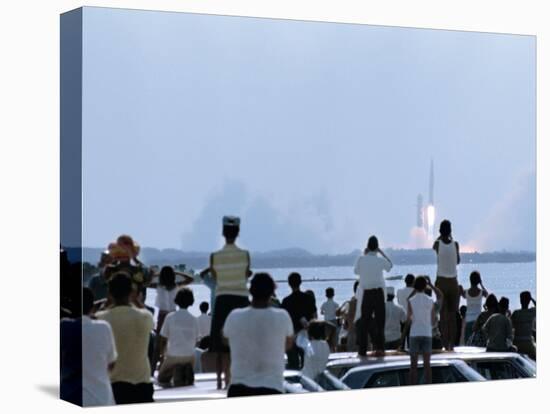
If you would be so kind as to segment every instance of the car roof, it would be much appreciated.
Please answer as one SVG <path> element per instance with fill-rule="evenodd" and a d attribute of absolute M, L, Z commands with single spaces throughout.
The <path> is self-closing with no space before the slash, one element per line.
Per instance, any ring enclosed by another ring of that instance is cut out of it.
<path fill-rule="evenodd" d="M 390 361 L 384 362 L 374 363 L 367 365 L 360 365 L 353 368 L 347 372 L 362 370 L 374 370 L 382 368 L 401 368 L 403 367 L 408 368 L 410 365 L 410 359 L 405 359 L 401 360 Z M 465 363 L 460 360 L 454 359 L 440 359 L 436 360 L 432 360 L 430 364 L 433 366 L 461 365 Z M 423 361 L 421 359 L 417 362 L 419 366 L 423 365 Z"/>
<path fill-rule="evenodd" d="M 496 360 L 521 358 L 520 354 L 508 352 L 486 352 L 484 348 L 464 347 L 458 347 L 452 352 L 433 352 L 431 359 L 433 361 L 444 359 L 442 360 Z M 381 357 L 360 357 L 355 353 L 342 353 L 339 355 L 334 355 L 327 364 L 327 368 L 353 365 L 370 366 L 376 364 L 389 364 L 393 362 L 410 360 L 410 355 L 404 352 L 396 353 L 395 352 Z"/>

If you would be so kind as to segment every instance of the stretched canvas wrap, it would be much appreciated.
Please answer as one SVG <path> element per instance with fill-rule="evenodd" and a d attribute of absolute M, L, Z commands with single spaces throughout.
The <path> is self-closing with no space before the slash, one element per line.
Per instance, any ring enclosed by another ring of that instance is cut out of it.
<path fill-rule="evenodd" d="M 529 378 L 536 377 L 536 196 L 535 75 L 536 41 L 535 36 L 103 8 L 84 7 L 61 14 L 61 304 L 61 399 L 83 406 L 228 398 L 255 395 L 337 391 L 365 388 Z"/>

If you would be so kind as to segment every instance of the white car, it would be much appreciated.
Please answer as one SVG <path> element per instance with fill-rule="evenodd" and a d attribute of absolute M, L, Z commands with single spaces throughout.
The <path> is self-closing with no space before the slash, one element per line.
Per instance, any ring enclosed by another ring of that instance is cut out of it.
<path fill-rule="evenodd" d="M 464 361 L 471 367 L 488 380 L 503 379 L 532 378 L 536 376 L 536 365 L 529 359 L 516 353 L 486 352 L 485 348 L 469 347 L 456 347 L 454 352 L 437 352 L 432 354 L 431 361 L 442 359 L 455 359 Z M 362 365 L 368 365 L 380 362 L 405 361 L 410 359 L 409 354 L 393 352 L 382 358 L 363 358 L 357 357 L 357 354 L 349 353 L 331 354 L 331 359 L 327 365 L 327 370 L 336 377 L 340 378 L 351 368 Z"/>
<path fill-rule="evenodd" d="M 402 360 L 398 361 L 374 363 L 355 367 L 350 369 L 341 379 L 342 382 L 352 389 L 372 388 L 408 385 L 408 378 L 410 370 L 410 360 Z M 485 378 L 476 371 L 470 367 L 465 362 L 458 360 L 454 360 L 438 359 L 431 362 L 432 374 L 432 384 L 481 381 L 485 381 Z M 419 385 L 424 383 L 423 363 L 419 360 L 418 369 L 418 375 Z"/>

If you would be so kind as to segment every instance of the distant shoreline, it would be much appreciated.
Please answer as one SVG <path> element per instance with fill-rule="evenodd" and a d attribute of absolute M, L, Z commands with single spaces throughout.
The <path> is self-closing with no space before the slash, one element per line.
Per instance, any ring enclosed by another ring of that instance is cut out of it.
<path fill-rule="evenodd" d="M 302 249 L 285 249 L 268 252 L 251 252 L 251 259 L 253 268 L 301 268 L 312 267 L 353 266 L 357 257 L 362 253 L 358 250 L 345 254 L 332 255 L 324 254 L 314 254 Z M 139 258 L 147 265 L 171 265 L 184 264 L 188 267 L 199 269 L 207 267 L 210 253 L 206 252 L 186 252 L 175 249 L 142 248 Z M 461 253 L 462 263 L 527 263 L 536 261 L 536 252 L 512 252 L 500 251 L 502 252 L 466 253 Z M 385 249 L 395 265 L 430 265 L 436 263 L 435 253 L 430 249 L 407 250 L 403 249 Z M 101 253 L 104 249 L 97 248 L 82 248 L 83 261 L 93 264 L 97 263 Z M 78 257 L 78 249 L 68 248 L 69 256 Z"/>

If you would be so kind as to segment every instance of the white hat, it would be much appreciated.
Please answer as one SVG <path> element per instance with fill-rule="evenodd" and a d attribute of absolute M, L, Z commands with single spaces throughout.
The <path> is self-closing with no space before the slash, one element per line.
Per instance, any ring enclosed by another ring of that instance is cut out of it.
<path fill-rule="evenodd" d="M 394 295 L 395 297 L 395 291 L 394 287 L 388 286 L 390 287 L 386 287 L 386 294 L 389 295 Z"/>

